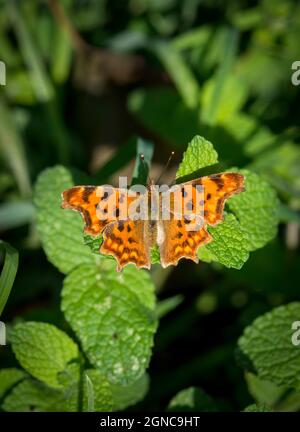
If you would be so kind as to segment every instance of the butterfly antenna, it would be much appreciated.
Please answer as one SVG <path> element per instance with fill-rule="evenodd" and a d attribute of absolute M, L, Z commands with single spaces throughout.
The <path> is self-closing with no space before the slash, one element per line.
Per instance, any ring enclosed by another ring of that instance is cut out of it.
<path fill-rule="evenodd" d="M 145 174 L 147 178 L 147 183 L 151 184 L 151 180 L 148 173 L 149 173 L 148 167 L 145 161 L 145 157 L 144 154 L 141 154 L 140 156 L 142 163 L 145 173 Z"/>
<path fill-rule="evenodd" d="M 162 171 L 158 178 L 155 182 L 155 184 L 159 184 L 158 183 L 164 173 L 167 169 L 175 153 L 176 152 L 172 151 L 167 162 L 162 170 Z"/>

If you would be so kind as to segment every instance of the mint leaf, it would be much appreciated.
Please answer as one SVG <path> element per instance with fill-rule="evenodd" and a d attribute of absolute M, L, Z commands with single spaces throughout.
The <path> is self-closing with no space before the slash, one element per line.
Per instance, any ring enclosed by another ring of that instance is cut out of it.
<path fill-rule="evenodd" d="M 244 409 L 244 412 L 272 412 L 272 411 L 267 405 L 263 404 L 254 404 L 250 405 Z"/>
<path fill-rule="evenodd" d="M 50 411 L 55 410 L 56 405 L 60 407 L 59 411 L 70 412 L 74 412 L 78 411 L 79 407 L 79 396 L 80 376 L 80 366 L 78 362 L 74 362 L 68 364 L 63 372 L 59 372 L 57 378 L 59 383 L 62 386 L 61 393 L 58 398 L 58 401 L 54 405 L 49 407 Z"/>
<path fill-rule="evenodd" d="M 300 351 L 298 346 L 294 346 L 291 339 L 293 331 L 291 327 L 293 322 L 299 320 L 300 312 L 300 302 L 295 302 L 287 305 L 278 307 L 267 313 L 257 318 L 250 326 L 246 328 L 243 335 L 239 340 L 238 344 L 241 349 L 251 360 L 258 374 L 259 378 L 273 382 L 277 385 L 287 387 L 300 388 Z"/>
<path fill-rule="evenodd" d="M 67 363 L 78 356 L 78 349 L 76 344 L 63 332 L 52 325 L 44 323 L 32 322 L 26 322 L 17 325 L 12 329 L 11 336 L 12 349 L 21 365 L 24 369 L 34 377 L 55 388 L 60 388 L 61 386 L 57 379 L 57 374 L 65 370 Z"/>
<path fill-rule="evenodd" d="M 198 255 L 200 259 L 207 262 L 216 261 L 230 268 L 230 267 L 240 269 L 247 260 L 249 256 L 248 248 L 249 246 L 247 234 L 233 214 L 226 214 L 224 221 L 214 227 L 208 227 L 208 230 L 213 237 L 213 241 L 205 246 L 198 248 Z"/>
<path fill-rule="evenodd" d="M 108 281 L 111 279 L 113 280 L 119 280 L 123 284 L 127 284 L 127 289 L 128 289 L 137 296 L 141 304 L 142 304 L 149 309 L 154 310 L 156 301 L 155 292 L 155 287 L 150 276 L 149 272 L 144 270 L 138 269 L 133 265 L 129 265 L 124 268 L 121 273 L 116 272 L 116 262 L 114 258 L 105 257 L 101 262 L 101 265 L 99 266 L 101 273 L 105 274 Z"/>
<path fill-rule="evenodd" d="M 156 245 L 150 249 L 151 264 L 155 264 L 160 263 L 160 254 L 159 247 Z"/>
<path fill-rule="evenodd" d="M 182 411 L 189 412 L 196 412 L 203 411 L 201 412 L 210 411 L 217 411 L 216 405 L 213 400 L 203 389 L 194 387 L 190 387 L 179 392 L 170 402 L 168 406 L 168 411 L 173 411 L 178 412 Z"/>
<path fill-rule="evenodd" d="M 278 223 L 278 210 L 279 202 L 275 190 L 260 176 L 248 170 L 239 170 L 237 171 L 245 176 L 245 192 L 241 193 L 230 198 L 227 203 L 228 207 L 235 215 L 239 221 L 241 226 L 247 234 L 248 242 L 248 250 L 251 251 L 262 247 L 276 236 Z"/>
<path fill-rule="evenodd" d="M 198 135 L 196 135 L 188 145 L 187 149 L 184 154 L 183 159 L 179 166 L 178 170 L 176 174 L 176 178 L 184 177 L 196 172 L 200 169 L 218 163 L 218 156 L 211 142 L 208 141 L 204 138 Z"/>
<path fill-rule="evenodd" d="M 34 411 L 38 412 L 53 411 L 61 411 L 58 401 L 61 395 L 59 391 L 48 387 L 42 383 L 35 381 L 32 379 L 26 379 L 14 387 L 10 393 L 5 399 L 2 407 L 5 411 L 12 412 L 23 412 Z"/>
<path fill-rule="evenodd" d="M 149 377 L 146 373 L 137 380 L 130 384 L 126 386 L 115 384 L 111 384 L 111 389 L 113 397 L 113 409 L 118 411 L 123 410 L 128 407 L 134 405 L 140 401 L 144 399 L 145 396 L 148 391 L 149 385 Z"/>
<path fill-rule="evenodd" d="M 70 171 L 62 166 L 56 166 L 43 171 L 39 176 L 35 187 L 34 196 L 34 200 L 37 210 L 37 223 L 39 235 L 48 259 L 54 265 L 63 273 L 67 273 L 81 263 L 95 261 L 95 257 L 87 246 L 84 245 L 82 236 L 83 230 L 83 224 L 81 216 L 74 211 L 61 209 L 61 194 L 64 190 L 73 186 L 74 184 Z"/>
<path fill-rule="evenodd" d="M 92 265 L 85 264 L 77 268 L 65 279 L 62 295 L 62 309 L 68 321 L 78 336 L 85 352 L 91 363 L 103 373 L 110 382 L 127 385 L 140 377 L 148 365 L 153 343 L 153 338 L 157 325 L 154 313 L 141 302 L 145 294 L 153 289 L 153 286 L 141 270 L 127 268 L 122 273 L 118 273 L 114 270 L 110 271 L 105 271 Z M 145 297 L 144 301 L 150 306 L 150 300 Z M 136 285 L 144 280 L 141 285 Z"/>
<path fill-rule="evenodd" d="M 99 412 L 112 411 L 113 404 L 113 400 L 112 391 L 109 383 L 101 372 L 97 370 L 93 369 L 85 370 L 84 377 L 85 377 L 84 384 L 84 394 L 83 411 L 94 412 L 94 411 Z"/>
<path fill-rule="evenodd" d="M 7 391 L 18 382 L 25 378 L 27 374 L 23 371 L 15 368 L 6 368 L 8 369 L 4 369 L 0 370 L 0 399 L 4 396 Z"/>

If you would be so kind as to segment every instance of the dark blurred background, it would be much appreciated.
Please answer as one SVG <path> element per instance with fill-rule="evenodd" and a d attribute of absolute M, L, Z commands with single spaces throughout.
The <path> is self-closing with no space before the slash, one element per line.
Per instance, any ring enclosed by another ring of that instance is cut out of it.
<path fill-rule="evenodd" d="M 281 224 L 277 238 L 262 249 L 254 252 L 241 270 L 228 269 L 217 264 L 194 263 L 182 260 L 177 267 L 165 270 L 155 267 L 153 274 L 159 301 L 178 294 L 180 304 L 161 320 L 149 371 L 151 378 L 150 392 L 138 408 L 148 410 L 164 408 L 172 396 L 185 387 L 198 385 L 214 396 L 225 409 L 240 410 L 252 401 L 243 372 L 235 357 L 236 342 L 243 330 L 255 317 L 276 306 L 299 298 L 300 256 L 299 252 L 300 166 L 299 128 L 300 86 L 292 84 L 292 63 L 300 59 L 300 5 L 297 1 L 203 0 L 33 0 L 22 1 L 0 0 L 0 59 L 6 65 L 6 85 L 0 85 L 0 237 L 19 250 L 20 262 L 17 277 L 3 316 L 5 322 L 31 319 L 54 323 L 63 329 L 66 325 L 59 307 L 63 275 L 45 258 L 35 226 L 32 190 L 38 174 L 47 167 L 60 164 L 74 167 L 91 175 L 96 185 L 109 181 L 114 184 L 118 176 L 131 173 L 134 164 L 137 136 L 152 141 L 155 146 L 151 176 L 158 175 L 173 149 L 176 155 L 163 180 L 171 181 L 188 142 L 198 133 L 214 143 L 224 166 L 248 167 L 264 176 L 276 189 L 281 200 L 280 213 Z M 12 367 L 16 362 L 8 350 L 1 350 L 0 367 Z"/>

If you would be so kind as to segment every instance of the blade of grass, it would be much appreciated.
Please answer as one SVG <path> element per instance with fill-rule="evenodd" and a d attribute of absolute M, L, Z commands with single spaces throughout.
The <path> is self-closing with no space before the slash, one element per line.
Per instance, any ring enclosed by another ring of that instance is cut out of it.
<path fill-rule="evenodd" d="M 7 10 L 18 41 L 23 58 L 31 78 L 31 82 L 38 100 L 42 102 L 50 100 L 54 94 L 54 90 L 51 82 L 47 74 L 39 52 L 29 31 L 26 23 L 20 10 L 20 2 L 19 4 L 14 0 L 6 1 Z"/>
<path fill-rule="evenodd" d="M 178 49 L 176 49 L 174 45 L 159 41 L 151 44 L 151 48 L 158 57 L 172 79 L 180 95 L 188 108 L 192 109 L 197 108 L 199 101 L 199 87 L 196 79 L 192 71 L 188 66 L 184 58 Z"/>
<path fill-rule="evenodd" d="M 215 121 L 215 117 L 218 109 L 219 102 L 221 98 L 222 90 L 229 75 L 230 74 L 235 57 L 237 49 L 238 43 L 238 32 L 234 29 L 229 29 L 224 39 L 224 50 L 222 60 L 218 69 L 215 79 L 215 83 L 211 98 L 208 104 L 202 109 L 201 118 L 204 123 L 211 125 L 213 125 Z"/>
<path fill-rule="evenodd" d="M 13 285 L 17 271 L 18 265 L 18 254 L 17 250 L 4 241 L 0 240 L 0 252 L 4 257 L 4 263 L 0 278 L 0 316 L 1 316 L 7 301 Z"/>
<path fill-rule="evenodd" d="M 24 145 L 21 137 L 14 123 L 12 116 L 7 107 L 4 101 L 0 99 L 0 148 L 14 176 L 22 197 L 27 197 L 31 195 L 31 188 L 28 165 L 26 159 Z"/>

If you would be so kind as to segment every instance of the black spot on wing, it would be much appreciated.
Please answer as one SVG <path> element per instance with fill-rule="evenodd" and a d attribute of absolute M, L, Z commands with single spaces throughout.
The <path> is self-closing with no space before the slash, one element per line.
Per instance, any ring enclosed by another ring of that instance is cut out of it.
<path fill-rule="evenodd" d="M 83 191 L 82 196 L 83 201 L 87 203 L 89 202 L 89 198 L 92 193 L 94 192 L 95 188 L 95 186 L 85 186 Z"/>
<path fill-rule="evenodd" d="M 124 229 L 124 222 L 119 221 L 117 226 L 119 231 L 122 232 Z"/>
<path fill-rule="evenodd" d="M 222 189 L 224 187 L 224 183 L 223 179 L 219 176 L 215 176 L 217 177 L 210 177 L 211 180 L 216 184 L 217 188 L 218 191 Z"/>

